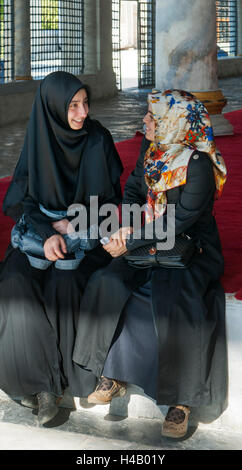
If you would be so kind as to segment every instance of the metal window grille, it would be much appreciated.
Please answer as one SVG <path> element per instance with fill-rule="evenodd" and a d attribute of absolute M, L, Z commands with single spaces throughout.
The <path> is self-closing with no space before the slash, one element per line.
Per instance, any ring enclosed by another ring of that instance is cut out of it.
<path fill-rule="evenodd" d="M 218 57 L 221 57 L 230 55 L 235 56 L 237 53 L 237 0 L 221 0 L 216 2 L 217 29 L 217 32 Z"/>
<path fill-rule="evenodd" d="M 155 0 L 137 0 L 138 6 L 138 22 L 137 20 L 138 28 L 138 84 L 139 88 L 149 87 L 153 87 L 155 83 L 155 4 Z M 116 82 L 119 90 L 121 89 L 121 67 L 120 44 L 120 0 L 112 0 L 112 33 L 113 55 L 113 68 L 116 75 Z"/>
<path fill-rule="evenodd" d="M 84 48 L 83 33 L 84 7 L 83 0 L 30 0 L 30 7 L 31 41 L 31 74 L 34 79 L 43 79 L 48 73 L 59 70 L 70 72 L 74 74 L 82 74 L 84 66 Z"/>
<path fill-rule="evenodd" d="M 121 88 L 121 66 L 120 43 L 120 0 L 112 0 L 112 59 L 113 69 L 116 75 L 116 84 L 119 91 Z"/>
<path fill-rule="evenodd" d="M 155 0 L 150 0 L 142 1 L 144 0 L 138 2 L 138 84 L 139 88 L 149 87 L 153 87 L 155 83 Z"/>
<path fill-rule="evenodd" d="M 14 62 L 13 39 L 14 30 L 13 11 L 13 0 L 0 0 L 0 83 L 5 83 L 13 80 L 14 76 Z"/>

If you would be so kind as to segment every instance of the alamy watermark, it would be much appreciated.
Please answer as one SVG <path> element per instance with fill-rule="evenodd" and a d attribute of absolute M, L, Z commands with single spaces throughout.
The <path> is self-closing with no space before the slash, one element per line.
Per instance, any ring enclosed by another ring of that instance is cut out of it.
<path fill-rule="evenodd" d="M 72 238 L 85 238 L 96 239 L 105 237 L 110 238 L 114 233 L 118 231 L 120 227 L 118 213 L 119 215 L 118 207 L 114 204 L 109 203 L 99 206 L 98 200 L 98 196 L 90 196 L 90 207 L 87 209 L 83 204 L 73 204 L 68 208 L 67 217 L 74 217 L 70 222 L 68 229 L 68 235 Z M 146 223 L 142 225 L 146 205 L 141 206 L 135 204 L 123 204 L 121 208 L 122 227 L 133 227 L 133 233 L 126 238 L 130 238 L 130 244 L 132 244 L 132 240 L 138 240 L 142 239 L 149 240 L 155 240 L 157 249 L 168 250 L 173 249 L 175 242 L 175 204 L 167 204 L 166 215 L 158 217 L 150 223 Z M 156 209 L 160 208 L 157 204 Z"/>

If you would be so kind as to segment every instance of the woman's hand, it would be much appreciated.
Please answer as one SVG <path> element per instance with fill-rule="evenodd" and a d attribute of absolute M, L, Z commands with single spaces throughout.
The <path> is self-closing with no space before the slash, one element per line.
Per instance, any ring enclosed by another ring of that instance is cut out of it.
<path fill-rule="evenodd" d="M 127 251 L 126 245 L 126 241 L 128 237 L 128 235 L 132 233 L 133 230 L 132 227 L 123 227 L 118 230 L 118 231 L 111 235 L 110 242 L 106 244 L 103 248 L 113 257 L 117 257 L 122 255 L 126 253 Z"/>
<path fill-rule="evenodd" d="M 110 239 L 111 240 L 116 240 L 120 243 L 122 244 L 124 242 L 125 242 L 125 244 L 129 234 L 130 235 L 133 231 L 133 228 L 131 227 L 121 227 L 117 232 L 113 233 Z"/>
<path fill-rule="evenodd" d="M 74 230 L 73 226 L 72 225 L 69 221 L 68 219 L 63 219 L 52 223 L 53 228 L 61 234 L 63 235 L 69 233 L 73 232 Z"/>
<path fill-rule="evenodd" d="M 67 253 L 66 245 L 64 240 L 62 236 L 60 235 L 53 235 L 45 241 L 44 246 L 44 250 L 45 256 L 48 260 L 53 261 L 55 261 L 59 259 L 59 258 L 64 259 L 64 254 Z"/>
<path fill-rule="evenodd" d="M 109 253 L 114 258 L 122 255 L 127 252 L 126 243 L 127 242 L 119 243 L 118 240 L 110 240 L 110 242 L 103 246 L 103 249 Z"/>

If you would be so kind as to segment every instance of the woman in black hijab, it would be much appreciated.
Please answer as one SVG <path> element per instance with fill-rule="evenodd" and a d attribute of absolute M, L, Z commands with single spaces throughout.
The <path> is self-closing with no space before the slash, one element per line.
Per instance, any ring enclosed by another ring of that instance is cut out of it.
<path fill-rule="evenodd" d="M 93 120 L 88 116 L 90 96 L 88 87 L 82 84 L 74 75 L 64 72 L 54 72 L 47 76 L 42 82 L 37 92 L 28 126 L 23 148 L 10 186 L 5 198 L 3 206 L 4 213 L 14 218 L 17 223 L 24 214 L 24 219 L 41 240 L 43 246 L 44 256 L 35 258 L 39 270 L 21 250 L 10 245 L 6 253 L 0 276 L 0 388 L 13 397 L 26 397 L 21 401 L 27 403 L 26 396 L 37 402 L 39 423 L 43 424 L 53 418 L 58 411 L 55 399 L 62 396 L 64 390 L 67 386 L 73 396 L 85 396 L 92 390 L 96 382 L 96 377 L 76 364 L 71 360 L 81 295 L 89 277 L 96 269 L 109 263 L 110 257 L 95 239 L 96 247 L 87 252 L 77 268 L 71 270 L 57 269 L 57 262 L 66 262 L 67 251 L 64 237 L 67 233 L 69 221 L 67 214 L 68 207 L 73 204 L 82 204 L 90 214 L 90 196 L 97 196 L 99 206 L 105 203 L 118 204 L 121 199 L 120 176 L 122 172 L 122 165 L 109 132 L 97 121 Z M 49 267 L 38 265 L 38 262 L 49 262 Z"/>

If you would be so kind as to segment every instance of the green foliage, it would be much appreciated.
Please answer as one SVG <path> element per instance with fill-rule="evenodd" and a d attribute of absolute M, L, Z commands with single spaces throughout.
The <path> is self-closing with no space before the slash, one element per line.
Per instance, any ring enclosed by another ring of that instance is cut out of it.
<path fill-rule="evenodd" d="M 58 0 L 42 0 L 41 3 L 41 23 L 42 29 L 49 30 L 54 30 L 58 29 Z"/>
<path fill-rule="evenodd" d="M 4 0 L 0 0 L 0 22 L 4 21 L 3 20 L 4 8 Z"/>

